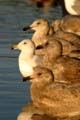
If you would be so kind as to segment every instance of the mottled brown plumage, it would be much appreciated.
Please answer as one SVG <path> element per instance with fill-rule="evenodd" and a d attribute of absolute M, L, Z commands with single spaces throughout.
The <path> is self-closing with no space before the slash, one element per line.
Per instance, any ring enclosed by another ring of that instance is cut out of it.
<path fill-rule="evenodd" d="M 51 24 L 53 27 L 55 31 L 60 29 L 65 32 L 74 34 L 80 36 L 80 26 L 79 28 L 80 24 L 80 16 L 79 16 L 68 15 L 64 17 L 60 20 L 56 20 Z"/>
<path fill-rule="evenodd" d="M 32 24 L 27 27 L 26 27 L 22 30 L 27 31 L 25 30 L 31 29 L 35 31 L 32 37 L 32 42 L 33 40 L 36 46 L 37 47 L 44 44 L 46 42 L 48 42 L 52 40 L 55 41 L 57 40 L 60 41 L 63 47 L 62 55 L 63 53 L 63 55 L 67 55 L 71 56 L 72 53 L 71 52 L 75 50 L 79 50 L 80 49 L 80 45 L 75 42 L 76 41 L 77 38 L 75 37 L 75 39 L 73 40 L 74 42 L 70 41 L 70 39 L 71 41 L 74 37 L 69 37 L 71 36 L 69 34 L 67 38 L 66 37 L 67 36 L 63 35 L 61 36 L 66 36 L 64 37 L 61 38 L 56 35 L 55 36 L 56 32 L 54 35 L 52 31 L 53 31 L 51 26 L 50 25 L 47 20 L 43 19 L 39 19 L 35 21 L 32 23 Z M 43 51 L 39 49 L 38 48 L 38 53 L 41 54 L 43 54 Z M 75 57 L 76 56 L 77 57 L 75 53 L 74 54 L 73 56 Z M 53 44 L 55 44 L 54 41 Z M 67 40 L 68 38 L 69 40 Z M 77 41 L 79 41 L 78 39 Z M 37 53 L 37 50 L 36 51 Z"/>
<path fill-rule="evenodd" d="M 72 58 L 64 56 L 60 58 L 56 60 L 56 61 L 52 69 L 53 73 L 54 73 L 55 81 L 61 81 L 65 83 L 80 83 L 80 60 L 76 59 L 77 58 Z"/>
<path fill-rule="evenodd" d="M 68 84 L 57 82 L 54 81 L 54 76 L 52 72 L 48 69 L 39 67 L 35 67 L 37 68 L 34 68 L 34 72 L 30 79 L 32 83 L 31 88 L 31 97 L 34 105 L 40 109 L 40 110 L 44 111 L 44 113 L 52 117 L 58 117 L 62 118 L 67 117 L 71 117 L 75 116 L 80 115 L 80 84 Z"/>
<path fill-rule="evenodd" d="M 29 103 L 22 108 L 22 112 L 20 112 L 17 118 L 17 120 L 32 120 L 32 116 L 35 114 L 43 115 L 45 113 L 41 111 L 35 106 L 34 106 L 33 102 L 31 102 Z"/>
<path fill-rule="evenodd" d="M 38 114 L 34 114 L 31 119 L 34 120 L 57 120 L 57 118 L 53 117 L 55 118 L 52 118 L 49 116 L 45 114 L 42 115 Z"/>
<path fill-rule="evenodd" d="M 72 83 L 79 82 L 80 84 L 80 59 L 74 58 L 75 57 L 63 56 L 62 53 L 62 47 L 60 42 L 56 40 L 52 41 L 54 40 L 52 40 L 46 43 L 45 44 L 43 49 L 41 50 L 44 51 L 43 63 L 44 67 L 46 67 L 52 70 L 52 71 L 54 75 L 55 81 L 57 80 L 57 81 Z M 66 51 L 66 49 L 68 48 L 64 47 L 65 51 Z"/>

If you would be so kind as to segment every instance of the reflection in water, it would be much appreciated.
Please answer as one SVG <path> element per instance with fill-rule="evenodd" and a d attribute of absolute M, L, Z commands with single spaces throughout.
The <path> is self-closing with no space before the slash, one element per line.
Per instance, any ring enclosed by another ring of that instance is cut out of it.
<path fill-rule="evenodd" d="M 15 1 L 9 0 L 0 0 L 0 120 L 15 120 L 18 114 L 21 110 L 22 106 L 26 104 L 30 100 L 29 93 L 29 87 L 30 83 L 25 84 L 25 83 L 22 82 L 22 78 L 19 72 L 18 67 L 17 57 L 19 53 L 20 52 L 14 52 L 10 50 L 11 45 L 18 42 L 26 38 L 31 38 L 32 33 L 30 31 L 26 33 L 23 32 L 22 29 L 25 25 L 29 24 L 36 19 L 39 18 L 43 17 L 50 21 L 50 22 L 55 19 L 61 17 L 61 14 L 60 7 L 59 7 L 56 9 L 51 8 L 49 12 L 45 14 L 45 13 L 42 12 L 42 9 L 39 9 L 34 6 L 27 6 L 29 5 L 25 4 L 25 0 L 13 0 Z"/>

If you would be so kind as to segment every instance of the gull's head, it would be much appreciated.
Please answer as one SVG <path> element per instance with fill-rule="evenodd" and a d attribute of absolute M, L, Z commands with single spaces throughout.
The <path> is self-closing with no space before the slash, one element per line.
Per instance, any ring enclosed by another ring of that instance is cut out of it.
<path fill-rule="evenodd" d="M 41 30 L 45 29 L 43 30 L 47 30 L 49 28 L 49 24 L 47 20 L 45 19 L 39 19 L 35 21 L 30 25 L 28 26 L 23 28 L 23 31 L 28 31 L 26 30 L 31 29 L 35 31 Z"/>
<path fill-rule="evenodd" d="M 43 67 L 38 66 L 34 68 L 33 73 L 29 78 L 31 82 L 43 82 L 41 81 L 45 82 L 49 82 L 48 83 L 54 80 L 54 77 L 52 71 L 48 69 Z"/>
<path fill-rule="evenodd" d="M 23 40 L 17 44 L 14 45 L 10 48 L 13 50 L 18 49 L 25 52 L 30 52 L 34 53 L 35 49 L 35 45 L 33 41 L 29 39 L 24 39 L 26 40 Z"/>

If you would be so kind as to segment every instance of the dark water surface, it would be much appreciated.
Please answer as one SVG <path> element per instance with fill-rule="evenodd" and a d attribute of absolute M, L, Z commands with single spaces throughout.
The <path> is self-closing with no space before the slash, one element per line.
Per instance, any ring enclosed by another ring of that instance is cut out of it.
<path fill-rule="evenodd" d="M 49 12 L 45 14 L 45 13 L 42 12 L 42 9 L 37 9 L 35 5 L 33 6 L 28 6 L 25 2 L 25 0 L 0 0 L 0 120 L 16 120 L 18 114 L 21 110 L 22 106 L 23 106 L 29 102 L 30 100 L 29 92 L 29 88 L 30 84 L 28 83 L 24 83 L 22 82 L 22 78 L 19 72 L 18 68 L 18 64 L 17 59 L 19 52 L 17 51 L 11 51 L 10 49 L 11 45 L 12 45 L 26 38 L 31 38 L 32 33 L 30 31 L 28 32 L 27 33 L 22 31 L 22 29 L 24 26 L 29 24 L 36 19 L 39 18 L 43 17 L 50 21 L 50 22 L 54 20 L 52 19 L 60 18 L 61 16 L 61 11 L 60 7 L 59 7 L 55 9 L 51 8 Z"/>

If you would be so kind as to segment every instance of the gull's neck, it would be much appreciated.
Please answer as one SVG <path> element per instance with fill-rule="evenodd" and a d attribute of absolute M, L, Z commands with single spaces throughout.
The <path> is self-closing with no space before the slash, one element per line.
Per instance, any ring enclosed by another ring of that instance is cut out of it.
<path fill-rule="evenodd" d="M 50 30 L 50 26 L 48 26 L 41 29 L 37 30 L 36 30 L 34 34 L 33 35 L 32 39 L 37 39 L 35 38 L 40 39 L 41 39 L 45 36 L 49 34 Z"/>
<path fill-rule="evenodd" d="M 43 90 L 45 86 L 49 85 L 50 84 L 45 81 L 41 81 L 41 82 L 33 82 L 31 88 L 34 89 L 42 89 L 43 87 Z M 36 81 L 37 81 L 38 78 L 36 78 Z"/>
<path fill-rule="evenodd" d="M 19 54 L 19 59 L 23 60 L 32 59 L 33 55 L 34 56 L 33 52 L 21 51 L 20 56 Z"/>
<path fill-rule="evenodd" d="M 31 95 L 33 98 L 33 100 L 35 95 L 38 96 L 40 95 L 38 94 L 42 94 L 42 92 L 44 89 L 45 88 L 48 86 L 50 86 L 48 85 L 52 83 L 46 83 L 44 80 L 43 82 L 39 82 L 39 83 L 36 82 L 32 83 L 30 90 L 31 88 Z M 38 79 L 37 77 L 36 79 Z M 37 97 L 36 96 L 36 98 L 37 98 Z"/>
<path fill-rule="evenodd" d="M 43 80 L 44 81 L 42 81 L 38 83 L 36 82 L 32 83 L 31 88 L 30 86 L 31 97 L 34 102 L 34 105 L 35 103 L 37 106 L 38 99 L 39 101 L 42 96 L 44 89 L 46 89 L 46 87 L 47 87 L 52 84 L 53 84 L 53 83 L 52 79 L 50 82 L 44 80 L 46 79 L 48 78 L 43 79 L 42 77 Z M 37 77 L 36 79 L 38 79 Z"/>
<path fill-rule="evenodd" d="M 36 78 L 30 82 L 32 82 L 31 88 L 38 89 L 43 89 L 47 86 L 48 86 L 53 83 L 54 77 L 52 72 L 48 73 L 50 74 L 45 73 L 43 76 L 44 77 L 39 78 L 41 77 L 37 78 Z"/>

